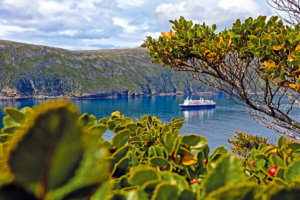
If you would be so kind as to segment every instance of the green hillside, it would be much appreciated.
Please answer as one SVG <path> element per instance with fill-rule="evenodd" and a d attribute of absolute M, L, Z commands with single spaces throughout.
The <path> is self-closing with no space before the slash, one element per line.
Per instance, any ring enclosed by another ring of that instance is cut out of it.
<path fill-rule="evenodd" d="M 131 49 L 90 51 L 72 51 L 56 48 L 6 41 L 0 40 L 0 98 L 29 98 L 33 97 L 38 98 L 50 97 L 85 98 L 94 98 L 117 97 L 133 96 L 170 93 L 185 93 L 201 91 L 202 92 L 212 90 L 202 85 L 181 72 L 175 72 L 158 64 L 153 64 L 145 49 L 141 48 Z"/>

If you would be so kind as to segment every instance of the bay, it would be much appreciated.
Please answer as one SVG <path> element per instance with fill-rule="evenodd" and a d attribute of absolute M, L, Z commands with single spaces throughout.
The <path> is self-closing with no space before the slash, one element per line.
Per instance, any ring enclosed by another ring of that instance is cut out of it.
<path fill-rule="evenodd" d="M 167 123 L 173 118 L 184 118 L 184 122 L 180 134 L 185 135 L 183 134 L 195 133 L 206 137 L 211 150 L 222 145 L 229 149 L 230 145 L 227 141 L 234 134 L 234 130 L 238 130 L 243 132 L 266 137 L 269 138 L 268 142 L 275 143 L 279 134 L 271 130 L 261 126 L 252 119 L 244 110 L 241 106 L 233 103 L 221 95 L 206 95 L 202 97 L 216 101 L 217 105 L 215 109 L 180 111 L 179 104 L 183 102 L 186 97 L 187 96 L 180 95 L 176 96 L 161 96 L 139 97 L 131 98 L 109 99 L 81 100 L 72 100 L 71 102 L 78 106 L 80 113 L 87 113 L 95 115 L 99 119 L 103 117 L 109 117 L 111 113 L 118 110 L 124 115 L 135 119 L 139 118 L 143 115 L 147 115 L 156 116 L 164 122 Z M 17 101 L 0 101 L 0 114 L 1 120 L 4 116 L 3 109 L 5 107 L 10 107 L 21 108 L 27 106 L 31 107 L 45 101 L 38 100 L 19 100 Z M 113 137 L 113 132 L 107 131 L 104 135 L 105 139 L 109 140 Z M 200 97 L 195 95 L 192 99 L 197 99 Z M 300 116 L 300 112 L 297 110 L 297 115 Z M 1 129 L 3 125 L 1 121 L 0 127 Z"/>

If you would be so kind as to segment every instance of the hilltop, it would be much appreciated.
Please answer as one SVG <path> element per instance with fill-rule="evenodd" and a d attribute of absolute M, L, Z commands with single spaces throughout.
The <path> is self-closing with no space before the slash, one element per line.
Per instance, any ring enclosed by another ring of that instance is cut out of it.
<path fill-rule="evenodd" d="M 159 64 L 153 64 L 145 48 L 104 50 L 73 51 L 57 48 L 0 40 L 0 99 L 15 98 L 54 98 L 58 97 L 71 98 L 98 98 L 121 97 L 151 95 L 159 95 L 173 93 L 186 93 L 212 91 L 191 78 L 181 72 L 175 72 L 167 67 L 163 67 Z"/>

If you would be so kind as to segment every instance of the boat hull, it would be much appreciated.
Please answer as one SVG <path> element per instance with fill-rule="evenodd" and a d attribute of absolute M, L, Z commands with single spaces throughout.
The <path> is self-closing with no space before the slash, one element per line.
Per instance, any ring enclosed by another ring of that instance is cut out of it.
<path fill-rule="evenodd" d="M 180 107 L 183 111 L 183 109 L 185 110 L 200 109 L 205 109 L 214 108 L 217 106 L 215 105 L 211 104 L 213 105 L 180 105 Z"/>

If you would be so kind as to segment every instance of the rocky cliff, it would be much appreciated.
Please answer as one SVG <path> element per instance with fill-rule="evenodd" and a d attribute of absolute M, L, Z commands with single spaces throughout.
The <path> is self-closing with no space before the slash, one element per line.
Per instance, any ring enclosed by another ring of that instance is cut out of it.
<path fill-rule="evenodd" d="M 0 40 L 0 99 L 13 98 L 37 98 L 54 97 L 77 98 L 97 98 L 118 97 L 172 93 L 185 93 L 210 90 L 181 72 L 175 72 L 158 64 L 153 64 L 145 49 L 140 48 L 134 49 L 87 51 L 72 51 L 49 47 Z"/>

